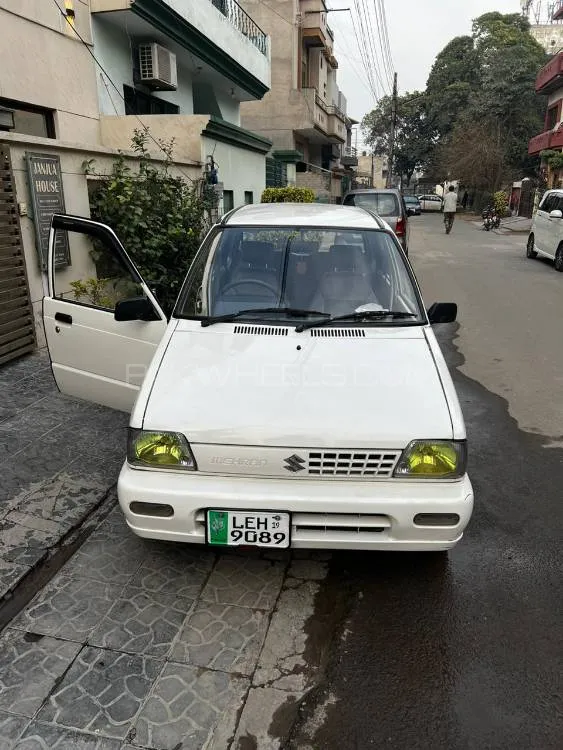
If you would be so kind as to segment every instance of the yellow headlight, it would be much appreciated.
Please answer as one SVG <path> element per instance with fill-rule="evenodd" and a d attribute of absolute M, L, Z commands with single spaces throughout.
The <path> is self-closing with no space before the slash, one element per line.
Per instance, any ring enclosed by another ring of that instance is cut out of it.
<path fill-rule="evenodd" d="M 157 432 L 129 429 L 128 460 L 131 464 L 143 466 L 153 466 L 161 468 L 176 468 L 192 470 L 196 469 L 194 459 L 186 439 L 182 434 L 170 432 Z"/>
<path fill-rule="evenodd" d="M 449 479 L 458 478 L 464 475 L 466 468 L 466 441 L 414 441 L 404 451 L 395 471 L 395 476 L 402 477 L 440 478 Z"/>

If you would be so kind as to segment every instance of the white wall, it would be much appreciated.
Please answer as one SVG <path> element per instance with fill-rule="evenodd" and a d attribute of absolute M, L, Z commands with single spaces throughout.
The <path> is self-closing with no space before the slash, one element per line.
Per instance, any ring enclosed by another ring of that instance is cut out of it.
<path fill-rule="evenodd" d="M 229 94 L 215 89 L 216 98 L 220 108 L 223 119 L 233 124 L 240 126 L 240 102 L 237 100 L 232 98 Z"/>
<path fill-rule="evenodd" d="M 105 115 L 125 115 L 125 108 L 123 98 L 123 84 L 133 87 L 133 62 L 131 50 L 132 42 L 126 33 L 97 15 L 92 17 L 93 36 L 97 58 L 112 80 L 119 89 L 121 97 L 117 92 L 98 67 L 97 74 L 97 81 L 100 104 L 100 114 Z M 191 72 L 179 64 L 178 69 L 178 89 L 174 91 L 153 92 L 152 95 L 179 106 L 181 114 L 193 114 L 193 101 Z"/>
<path fill-rule="evenodd" d="M 208 155 L 212 155 L 218 167 L 218 176 L 219 182 L 223 183 L 224 189 L 234 191 L 234 207 L 244 204 L 244 191 L 253 191 L 253 198 L 255 203 L 260 202 L 261 194 L 265 187 L 265 155 L 242 149 L 223 143 L 214 141 L 208 138 L 202 138 L 202 161 L 206 161 Z"/>
<path fill-rule="evenodd" d="M 257 47 L 247 38 L 208 0 L 166 0 L 167 4 L 181 16 L 194 26 L 259 80 L 269 88 L 271 79 L 269 47 L 269 38 L 268 42 L 268 56 L 263 55 Z"/>

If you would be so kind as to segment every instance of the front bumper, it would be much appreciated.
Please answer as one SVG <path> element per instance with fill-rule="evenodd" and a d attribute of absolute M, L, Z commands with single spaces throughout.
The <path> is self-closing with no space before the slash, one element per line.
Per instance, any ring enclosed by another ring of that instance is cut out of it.
<path fill-rule="evenodd" d="M 292 548 L 307 548 L 390 550 L 448 550 L 460 540 L 472 514 L 473 504 L 473 490 L 468 476 L 456 482 L 419 482 L 407 480 L 375 481 L 280 479 L 164 472 L 132 469 L 126 462 L 121 471 L 118 483 L 118 497 L 128 525 L 138 536 L 180 542 L 205 544 L 205 509 L 269 510 L 290 512 L 292 516 Z M 134 502 L 171 505 L 174 511 L 173 517 L 158 517 L 133 513 L 129 505 Z M 460 520 L 453 526 L 422 526 L 414 523 L 414 517 L 418 514 L 457 514 Z"/>

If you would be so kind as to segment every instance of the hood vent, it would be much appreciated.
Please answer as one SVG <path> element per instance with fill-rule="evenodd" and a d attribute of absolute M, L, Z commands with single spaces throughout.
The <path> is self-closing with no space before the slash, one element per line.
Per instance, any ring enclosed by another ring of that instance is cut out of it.
<path fill-rule="evenodd" d="M 322 337 L 355 338 L 365 337 L 365 333 L 364 329 L 360 329 L 346 328 L 342 329 L 328 328 L 321 328 L 319 329 L 311 329 L 311 336 L 316 337 Z"/>
<path fill-rule="evenodd" d="M 236 325 L 234 329 L 235 334 L 267 335 L 280 336 L 288 336 L 288 327 L 268 327 L 252 325 Z"/>

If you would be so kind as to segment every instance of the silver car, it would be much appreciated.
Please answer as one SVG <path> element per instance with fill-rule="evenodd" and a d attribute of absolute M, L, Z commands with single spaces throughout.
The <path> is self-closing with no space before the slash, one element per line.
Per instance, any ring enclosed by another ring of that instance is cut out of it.
<path fill-rule="evenodd" d="M 369 210 L 381 217 L 390 226 L 402 245 L 404 251 L 408 256 L 408 249 L 410 229 L 407 209 L 400 191 L 393 189 L 364 189 L 347 192 L 342 204 L 358 206 Z"/>

